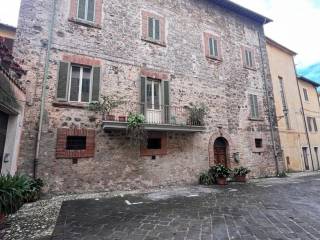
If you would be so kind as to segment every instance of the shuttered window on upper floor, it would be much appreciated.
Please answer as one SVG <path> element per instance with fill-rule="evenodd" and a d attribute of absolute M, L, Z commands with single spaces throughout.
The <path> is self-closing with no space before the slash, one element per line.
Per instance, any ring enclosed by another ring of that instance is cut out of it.
<path fill-rule="evenodd" d="M 258 100 L 258 96 L 256 95 L 250 94 L 249 97 L 250 106 L 250 110 L 251 114 L 250 113 L 251 118 L 255 119 L 259 119 L 260 116 L 259 111 Z"/>
<path fill-rule="evenodd" d="M 100 66 L 85 66 L 74 64 L 67 62 L 60 62 L 59 67 L 58 79 L 57 90 L 57 99 L 61 101 L 90 103 L 88 102 L 99 101 L 100 77 Z"/>
<path fill-rule="evenodd" d="M 243 46 L 242 51 L 243 64 L 245 68 L 253 69 L 255 68 L 255 64 L 254 51 L 252 49 L 245 47 L 244 48 Z"/>
<path fill-rule="evenodd" d="M 309 101 L 309 98 L 308 93 L 306 88 L 303 88 L 304 97 L 305 101 Z"/>

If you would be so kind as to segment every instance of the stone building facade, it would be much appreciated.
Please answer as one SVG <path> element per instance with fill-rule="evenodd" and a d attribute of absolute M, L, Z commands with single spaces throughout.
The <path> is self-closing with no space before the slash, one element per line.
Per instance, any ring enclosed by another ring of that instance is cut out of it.
<path fill-rule="evenodd" d="M 30 174 L 35 170 L 37 177 L 44 178 L 49 192 L 75 192 L 141 188 L 164 185 L 196 183 L 200 173 L 220 161 L 230 167 L 242 165 L 252 169 L 251 177 L 274 175 L 284 167 L 280 152 L 279 137 L 276 127 L 273 98 L 263 26 L 269 19 L 227 1 L 163 0 L 103 0 L 89 1 L 79 7 L 76 0 L 36 1 L 22 0 L 15 49 L 16 57 L 25 59 L 21 64 L 29 71 L 25 78 L 27 93 L 27 105 L 25 113 L 25 129 L 23 133 L 19 159 L 19 171 Z M 146 119 L 145 128 L 149 135 L 147 147 L 132 145 L 126 134 L 128 112 L 142 112 Z M 115 96 L 125 102 L 111 112 L 114 118 L 102 121 L 100 115 L 88 110 L 88 101 L 98 99 L 100 95 Z M 190 123 L 186 108 L 190 103 L 203 104 L 209 109 L 204 126 Z M 41 99 L 43 99 L 43 123 L 39 122 Z M 36 156 L 39 123 L 41 128 L 38 156 Z M 81 145 L 75 150 L 71 145 L 76 142 Z M 46 78 L 46 60 L 48 60 L 48 69 Z M 48 38 L 52 28 L 52 41 Z M 78 87 L 82 81 L 84 88 Z M 50 55 L 47 54 L 48 43 Z"/>

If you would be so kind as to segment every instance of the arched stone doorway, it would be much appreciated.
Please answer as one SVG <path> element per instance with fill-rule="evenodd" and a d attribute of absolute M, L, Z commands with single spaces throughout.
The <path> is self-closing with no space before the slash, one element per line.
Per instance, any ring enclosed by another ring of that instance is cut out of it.
<path fill-rule="evenodd" d="M 214 147 L 214 165 L 216 165 L 220 164 L 226 166 L 224 167 L 229 167 L 228 146 L 228 142 L 225 138 L 221 137 L 219 137 L 215 140 L 214 144 L 213 149 Z"/>

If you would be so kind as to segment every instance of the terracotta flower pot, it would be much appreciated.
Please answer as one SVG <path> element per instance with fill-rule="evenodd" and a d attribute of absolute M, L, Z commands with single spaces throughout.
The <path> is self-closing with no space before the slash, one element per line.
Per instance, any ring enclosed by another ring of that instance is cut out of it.
<path fill-rule="evenodd" d="M 120 116 L 118 117 L 119 121 L 120 122 L 126 122 L 126 116 Z"/>
<path fill-rule="evenodd" d="M 246 175 L 242 176 L 235 176 L 235 181 L 238 182 L 246 182 Z"/>
<path fill-rule="evenodd" d="M 217 177 L 216 180 L 218 185 L 227 185 L 227 178 L 225 177 Z"/>
<path fill-rule="evenodd" d="M 109 121 L 115 121 L 115 115 L 106 115 L 106 120 Z"/>

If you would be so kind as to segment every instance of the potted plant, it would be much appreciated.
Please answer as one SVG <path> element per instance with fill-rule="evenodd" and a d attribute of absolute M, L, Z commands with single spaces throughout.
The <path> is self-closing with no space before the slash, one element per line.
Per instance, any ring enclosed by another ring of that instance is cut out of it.
<path fill-rule="evenodd" d="M 240 182 L 246 182 L 246 175 L 250 173 L 251 171 L 247 168 L 240 166 L 242 167 L 236 168 L 234 169 L 233 172 L 234 177 L 235 181 Z"/>
<path fill-rule="evenodd" d="M 208 109 L 203 103 L 199 104 L 197 104 L 189 103 L 190 106 L 186 106 L 186 107 L 189 112 L 188 123 L 189 125 L 202 126 L 204 125 L 204 117 L 207 115 Z"/>
<path fill-rule="evenodd" d="M 227 183 L 227 177 L 229 177 L 231 172 L 231 170 L 223 165 L 219 164 L 219 165 L 214 166 L 210 168 L 209 173 L 216 181 L 217 184 L 220 185 L 226 185 Z"/>
<path fill-rule="evenodd" d="M 199 179 L 199 184 L 202 185 L 212 185 L 214 182 L 215 181 L 211 174 L 208 173 L 208 171 L 206 172 L 204 172 L 200 174 Z"/>
<path fill-rule="evenodd" d="M 89 110 L 97 112 L 100 112 L 102 115 L 102 119 L 104 120 L 111 121 L 115 121 L 115 117 L 114 115 L 110 115 L 111 111 L 120 105 L 123 104 L 123 101 L 113 96 L 107 96 L 101 95 L 101 99 L 98 100 L 100 101 L 93 102 L 89 104 Z"/>
<path fill-rule="evenodd" d="M 142 143 L 145 144 L 146 142 L 146 135 L 143 124 L 145 121 L 144 115 L 140 114 L 138 114 L 130 113 L 127 120 L 128 124 L 127 129 L 127 134 L 131 141 L 132 145 L 137 145 Z"/>

